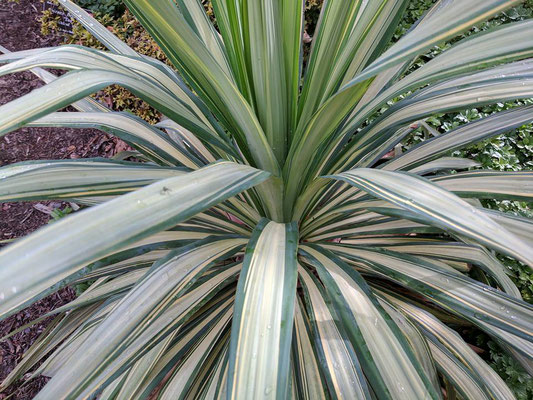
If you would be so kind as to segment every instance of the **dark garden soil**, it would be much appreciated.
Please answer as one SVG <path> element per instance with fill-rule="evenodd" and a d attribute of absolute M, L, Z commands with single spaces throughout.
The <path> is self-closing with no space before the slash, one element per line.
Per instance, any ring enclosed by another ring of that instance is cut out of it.
<path fill-rule="evenodd" d="M 0 166 L 28 160 L 45 159 L 71 159 L 93 157 L 109 157 L 116 152 L 117 140 L 95 130 L 58 129 L 54 128 L 24 128 L 11 133 L 0 139 Z M 11 51 L 58 45 L 62 41 L 60 36 L 41 37 L 39 19 L 42 6 L 40 0 L 21 0 L 17 2 L 0 0 L 0 44 Z M 62 203 L 39 202 L 41 203 L 12 203 L 0 204 L 0 241 L 22 237 L 32 232 L 48 222 L 50 218 L 49 211 L 57 207 L 62 207 Z M 47 320 L 23 331 L 6 341 L 0 343 L 0 380 L 1 382 L 20 360 L 25 352 L 47 325 Z M 23 311 L 0 323 L 0 337 L 55 308 L 66 303 L 75 297 L 73 290 L 67 288 L 40 301 Z M 43 84 L 30 71 L 0 77 L 0 105 L 26 94 Z M 1 400 L 12 394 L 11 399 L 32 399 L 47 381 L 45 377 L 16 384 L 0 395 Z"/>

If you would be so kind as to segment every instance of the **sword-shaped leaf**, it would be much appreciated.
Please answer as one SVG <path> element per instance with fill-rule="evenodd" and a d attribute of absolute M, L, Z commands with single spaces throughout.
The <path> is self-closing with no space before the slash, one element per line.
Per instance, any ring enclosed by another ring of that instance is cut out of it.
<path fill-rule="evenodd" d="M 474 280 L 450 268 L 445 268 L 429 260 L 381 249 L 353 248 L 336 245 L 326 245 L 325 247 L 362 265 L 366 265 L 365 270 L 384 278 L 392 280 L 413 290 L 449 311 L 468 319 L 473 323 L 480 326 L 484 329 L 495 333 L 503 339 L 507 341 L 513 337 L 523 341 L 526 347 L 531 347 L 533 343 L 533 308 L 530 304 L 512 297 L 502 292 Z"/>
<path fill-rule="evenodd" d="M 128 346 L 148 331 L 148 327 L 171 307 L 175 300 L 183 296 L 206 269 L 217 260 L 223 260 L 244 246 L 245 241 L 240 239 L 214 240 L 209 239 L 178 249 L 156 263 L 151 269 L 84 340 L 80 347 L 75 350 L 68 363 L 61 367 L 59 371 L 39 394 L 39 398 L 71 398 L 92 396 L 97 387 L 93 385 L 86 387 L 98 376 L 103 374 L 107 379 L 111 378 L 106 368 L 111 362 L 127 353 Z M 83 356 L 91 351 L 90 360 Z"/>
<path fill-rule="evenodd" d="M 471 238 L 483 244 L 508 254 L 523 261 L 533 267 L 533 249 L 490 218 L 479 212 L 475 208 L 451 193 L 437 186 L 422 178 L 402 173 L 378 170 L 359 168 L 332 177 L 342 180 L 355 186 L 377 197 L 381 198 L 415 214 L 428 223 Z"/>
<path fill-rule="evenodd" d="M 325 399 L 327 391 L 326 384 L 322 375 L 319 360 L 315 350 L 309 321 L 302 303 L 299 298 L 295 307 L 295 320 L 293 340 L 292 344 L 293 348 L 293 365 L 296 381 L 296 389 L 300 397 L 307 400 L 318 399 Z"/>
<path fill-rule="evenodd" d="M 436 347 L 444 348 L 451 353 L 475 376 L 476 385 L 483 386 L 495 399 L 504 399 L 513 400 L 514 396 L 510 389 L 495 371 L 477 354 L 472 349 L 458 334 L 429 313 L 394 296 L 381 293 L 389 301 L 397 307 L 418 325 L 423 331 L 428 340 L 432 342 Z"/>
<path fill-rule="evenodd" d="M 70 0 L 59 0 L 60 4 L 67 9 L 76 20 L 105 46 L 114 53 L 135 56 L 139 56 L 136 52 L 110 32 L 109 30 L 94 18 L 86 11 Z"/>
<path fill-rule="evenodd" d="M 73 199 L 88 196 L 111 196 L 123 194 L 151 184 L 156 181 L 187 174 L 184 170 L 176 168 L 167 168 L 146 164 L 111 161 L 107 159 L 95 159 L 91 160 L 53 161 L 32 161 L 13 164 L 0 168 L 0 177 L 2 177 L 2 184 L 0 188 L 0 202 L 45 199 Z"/>
<path fill-rule="evenodd" d="M 4 317 L 18 310 L 44 291 L 69 276 L 81 270 L 85 265 L 110 253 L 160 231 L 170 228 L 198 213 L 266 179 L 268 174 L 262 171 L 228 162 L 223 162 L 209 166 L 186 175 L 165 179 L 140 190 L 83 211 L 49 226 L 12 245 L 0 252 L 1 272 L 0 296 L 2 300 L 0 307 L 0 314 Z M 34 265 L 39 265 L 38 274 L 34 269 Z M 22 259 L 19 254 L 25 255 Z"/>
<path fill-rule="evenodd" d="M 469 197 L 491 199 L 502 199 L 523 201 L 530 202 L 533 198 L 533 171 L 506 172 L 498 171 L 471 171 L 456 174 L 436 177 L 431 179 L 431 181 L 441 187 L 462 197 Z"/>
<path fill-rule="evenodd" d="M 296 224 L 281 224 L 263 219 L 257 226 L 247 247 L 237 290 L 229 356 L 228 398 L 285 398 L 288 393 L 290 356 L 296 291 L 297 271 L 296 256 L 298 236 Z"/>
<path fill-rule="evenodd" d="M 319 247 L 302 246 L 301 251 L 309 261 L 311 265 L 315 266 L 320 277 L 332 302 L 342 318 L 344 327 L 361 362 L 367 378 L 378 397 L 396 399 L 411 398 L 415 399 L 428 398 L 439 399 L 440 395 L 428 378 L 396 324 L 383 309 L 359 273 L 348 266 L 332 253 Z"/>
<path fill-rule="evenodd" d="M 300 283 L 304 291 L 305 303 L 314 338 L 314 343 L 325 378 L 329 389 L 329 393 L 336 398 L 345 398 L 363 400 L 371 399 L 368 384 L 361 368 L 360 363 L 336 313 L 335 309 L 331 304 L 328 296 L 316 277 L 300 265 L 298 269 Z"/>
<path fill-rule="evenodd" d="M 441 2 L 440 7 L 428 20 L 409 33 L 377 59 L 360 74 L 350 81 L 349 86 L 370 78 L 380 72 L 421 53 L 435 45 L 460 34 L 472 26 L 521 2 L 521 0 L 451 0 Z"/>
<path fill-rule="evenodd" d="M 67 112 L 59 112 L 50 114 L 31 122 L 26 126 L 85 128 L 99 129 L 123 140 L 152 160 L 161 165 L 177 165 L 181 164 L 192 169 L 196 169 L 203 164 L 195 155 L 185 149 L 181 148 L 171 140 L 161 131 L 137 117 L 127 113 L 118 113 L 114 112 L 104 113 L 96 112 L 92 113 L 82 112 L 71 113 Z"/>

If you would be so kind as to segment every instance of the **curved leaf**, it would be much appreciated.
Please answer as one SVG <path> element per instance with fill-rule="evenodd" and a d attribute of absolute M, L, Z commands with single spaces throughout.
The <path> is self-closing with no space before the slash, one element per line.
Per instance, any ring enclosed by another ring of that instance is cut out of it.
<path fill-rule="evenodd" d="M 440 395 L 430 382 L 399 329 L 382 308 L 360 275 L 341 261 L 330 252 L 319 247 L 302 246 L 301 250 L 315 267 L 342 319 L 347 333 L 361 362 L 368 380 L 376 394 L 381 398 L 401 399 L 406 398 L 428 398 L 439 399 Z"/>
<path fill-rule="evenodd" d="M 499 250 L 519 259 L 533 267 L 533 249 L 521 241 L 512 234 L 489 218 L 481 214 L 473 207 L 454 195 L 436 186 L 421 178 L 405 174 L 379 170 L 360 168 L 333 176 L 333 178 L 340 179 L 360 188 L 373 195 L 388 201 L 400 207 L 416 214 L 429 223 L 471 238 L 492 248 Z"/>
<path fill-rule="evenodd" d="M 0 296 L 3 300 L 0 306 L 0 314 L 4 317 L 11 314 L 33 300 L 43 291 L 70 275 L 80 270 L 89 263 L 117 250 L 160 231 L 170 228 L 180 222 L 266 179 L 269 174 L 246 166 L 225 162 L 206 167 L 193 173 L 164 180 L 137 191 L 84 211 L 57 222 L 4 249 L 0 254 L 0 262 L 3 267 L 0 271 Z M 39 264 L 39 273 L 35 274 L 32 267 Z M 20 258 L 21 253 L 26 256 Z"/>

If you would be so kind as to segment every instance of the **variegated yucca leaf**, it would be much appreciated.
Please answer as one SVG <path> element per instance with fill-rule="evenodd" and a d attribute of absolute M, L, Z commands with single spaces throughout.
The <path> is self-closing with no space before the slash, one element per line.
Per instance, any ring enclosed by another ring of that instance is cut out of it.
<path fill-rule="evenodd" d="M 454 329 L 476 329 L 486 333 L 529 372 L 533 371 L 533 307 L 524 300 L 498 255 L 504 254 L 533 267 L 533 220 L 483 208 L 482 199 L 533 202 L 533 171 L 484 171 L 472 160 L 452 156 L 454 151 L 532 122 L 533 72 L 533 21 L 512 22 L 481 32 L 471 28 L 518 4 L 521 0 L 440 0 L 399 40 L 393 37 L 409 0 L 325 0 L 308 57 L 304 55 L 304 0 L 211 0 L 216 24 L 206 14 L 202 0 L 124 0 L 126 4 L 166 54 L 170 65 L 135 52 L 71 0 L 58 0 L 108 50 L 104 51 L 74 45 L 12 52 L 0 46 L 0 75 L 30 70 L 46 83 L 43 87 L 0 107 L 0 135 L 5 135 L 22 126 L 95 128 L 120 138 L 136 149 L 115 159 L 35 160 L 0 167 L 0 201 L 57 200 L 76 202 L 85 208 L 0 250 L 0 315 L 3 319 L 68 284 L 91 283 L 88 289 L 73 301 L 8 334 L 6 338 L 50 316 L 52 322 L 1 385 L 2 390 L 28 374 L 52 377 L 37 399 L 287 399 L 514 399 L 514 393 Z M 152 125 L 131 114 L 112 111 L 89 96 L 113 83 L 127 88 L 162 113 L 161 122 Z M 438 113 L 453 112 L 504 101 L 517 101 L 517 106 L 440 134 L 424 120 Z M 402 153 L 398 146 L 419 128 L 433 136 Z M 444 40 L 452 45 L 421 67 L 416 59 Z M 44 68 L 67 70 L 59 78 Z M 71 104 L 78 112 L 59 111 Z M 469 30 L 467 39 L 454 40 Z"/>

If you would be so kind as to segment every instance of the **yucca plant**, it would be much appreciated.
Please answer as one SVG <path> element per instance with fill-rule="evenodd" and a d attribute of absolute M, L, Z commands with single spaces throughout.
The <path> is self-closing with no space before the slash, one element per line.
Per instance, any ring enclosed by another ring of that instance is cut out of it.
<path fill-rule="evenodd" d="M 392 150 L 434 114 L 533 96 L 533 21 L 517 22 L 467 37 L 415 71 L 409 66 L 424 51 L 521 2 L 517 0 L 441 0 L 402 38 L 391 46 L 391 38 L 408 0 L 328 0 L 324 3 L 307 64 L 302 63 L 303 0 L 213 0 L 216 28 L 198 0 L 128 0 L 124 1 L 162 48 L 175 69 L 133 51 L 70 0 L 60 2 L 110 50 L 106 52 L 72 45 L 0 55 L 0 75 L 31 69 L 48 84 L 0 108 L 0 128 L 3 135 L 21 126 L 95 127 L 122 138 L 138 151 L 126 153 L 138 162 L 99 159 L 24 162 L 0 168 L 0 200 L 66 199 L 89 206 L 7 246 L 0 254 L 0 314 L 3 319 L 63 286 L 95 281 L 79 298 L 49 314 L 56 317 L 3 384 L 4 388 L 28 372 L 53 377 L 36 398 L 45 399 L 235 398 L 456 399 L 513 399 L 513 394 L 483 359 L 455 332 L 473 328 L 486 332 L 529 371 L 533 371 L 533 308 L 523 300 L 496 254 L 505 254 L 533 266 L 533 221 L 483 208 L 480 199 L 493 198 L 529 201 L 533 198 L 533 172 L 482 172 L 471 160 L 449 157 L 455 150 L 533 121 L 533 105 L 524 105 L 472 122 L 424 142 L 403 153 Z M 130 114 L 112 112 L 87 96 L 113 83 L 126 87 L 166 116 L 155 127 Z M 57 79 L 41 67 L 71 70 Z M 56 112 L 71 103 L 80 112 Z"/>

